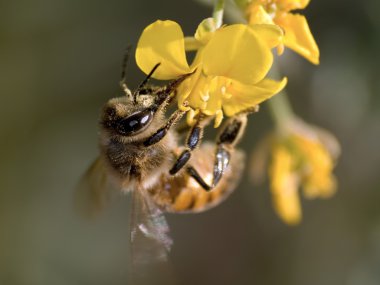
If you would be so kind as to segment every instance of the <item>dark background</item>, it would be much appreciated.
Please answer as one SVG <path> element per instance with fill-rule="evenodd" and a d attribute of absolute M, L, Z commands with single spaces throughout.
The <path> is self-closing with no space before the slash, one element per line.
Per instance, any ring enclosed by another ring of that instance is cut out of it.
<path fill-rule="evenodd" d="M 94 222 L 86 223 L 73 212 L 72 197 L 74 187 L 84 171 L 97 154 L 97 122 L 100 108 L 108 99 L 122 94 L 118 88 L 121 58 L 128 43 L 135 44 L 144 27 L 157 19 L 174 19 L 183 26 L 186 34 L 191 35 L 200 21 L 211 14 L 211 9 L 193 1 L 64 0 L 0 1 L 0 268 L 0 284 L 40 285 L 87 284 L 127 284 L 128 274 L 129 198 L 119 198 Z M 380 23 L 378 16 L 380 5 L 378 0 L 359 1 L 347 0 L 318 1 L 314 0 L 304 12 L 321 50 L 321 65 L 317 68 L 288 50 L 280 60 L 283 71 L 289 78 L 288 91 L 296 111 L 305 119 L 332 131 L 340 140 L 343 152 L 336 170 L 339 181 L 339 192 L 330 200 L 303 201 L 304 220 L 299 227 L 287 227 L 273 213 L 267 184 L 260 187 L 249 185 L 248 174 L 231 198 L 217 208 L 199 215 L 167 215 L 175 243 L 171 255 L 173 266 L 183 284 L 196 284 L 371 285 L 380 283 L 380 194 L 379 189 L 380 141 L 379 78 Z M 250 119 L 249 127 L 241 145 L 247 152 L 273 126 L 264 103 L 261 112 Z M 143 77 L 132 60 L 128 72 L 128 83 L 134 88 Z"/>

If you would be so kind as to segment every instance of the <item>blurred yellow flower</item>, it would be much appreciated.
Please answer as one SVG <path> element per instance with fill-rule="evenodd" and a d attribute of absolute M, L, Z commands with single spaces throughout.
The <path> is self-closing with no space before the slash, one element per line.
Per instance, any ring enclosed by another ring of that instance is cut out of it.
<path fill-rule="evenodd" d="M 149 73 L 155 64 L 162 63 L 152 77 L 161 80 L 169 80 L 194 72 L 178 88 L 177 96 L 179 108 L 188 111 L 191 107 L 191 112 L 188 112 L 188 121 L 190 122 L 195 113 L 201 112 L 210 116 L 215 115 L 215 127 L 219 126 L 224 115 L 231 116 L 248 108 L 253 107 L 277 93 L 286 85 L 287 80 L 276 81 L 264 78 L 272 65 L 273 57 L 270 49 L 280 43 L 283 31 L 274 25 L 255 25 L 251 27 L 240 24 L 225 26 L 217 30 L 207 29 L 210 25 L 210 20 L 206 20 L 201 23 L 192 41 L 197 48 L 197 53 L 191 65 L 187 64 L 185 45 L 185 39 L 181 27 L 173 21 L 157 21 L 145 28 L 140 38 L 136 51 L 136 62 L 142 71 Z M 184 106 L 185 101 L 189 103 L 189 107 Z"/>
<path fill-rule="evenodd" d="M 303 56 L 314 64 L 319 64 L 319 49 L 310 30 L 309 26 L 305 17 L 296 13 L 291 13 L 292 10 L 304 9 L 308 4 L 310 0 L 254 0 L 250 1 L 244 1 L 251 3 L 247 6 L 246 11 L 249 24 L 275 24 L 284 29 L 284 45 L 288 47 Z M 282 52 L 281 47 L 278 52 Z"/>
<path fill-rule="evenodd" d="M 298 224 L 301 220 L 302 216 L 300 203 L 299 188 L 302 186 L 305 197 L 310 199 L 315 198 L 327 198 L 333 195 L 336 190 L 336 180 L 332 172 L 335 164 L 335 161 L 340 151 L 339 145 L 334 137 L 325 131 L 316 128 L 301 122 L 297 121 L 284 133 L 277 133 L 270 138 L 269 142 L 269 150 L 271 154 L 269 169 L 270 189 L 272 193 L 273 204 L 276 211 L 283 221 L 291 225 Z"/>

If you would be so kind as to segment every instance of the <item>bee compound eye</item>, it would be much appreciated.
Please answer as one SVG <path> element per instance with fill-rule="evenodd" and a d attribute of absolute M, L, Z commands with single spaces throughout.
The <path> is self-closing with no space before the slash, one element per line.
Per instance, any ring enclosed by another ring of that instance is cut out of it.
<path fill-rule="evenodd" d="M 120 134 L 125 135 L 132 135 L 144 130 L 150 123 L 152 121 L 153 117 L 153 111 L 149 109 L 145 109 L 147 110 L 140 111 L 120 120 L 117 126 L 117 129 Z"/>

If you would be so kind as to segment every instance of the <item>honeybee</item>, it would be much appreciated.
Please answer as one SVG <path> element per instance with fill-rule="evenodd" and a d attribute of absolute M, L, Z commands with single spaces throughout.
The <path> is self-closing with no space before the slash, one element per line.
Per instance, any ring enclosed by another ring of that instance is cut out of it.
<path fill-rule="evenodd" d="M 244 165 L 244 153 L 235 148 L 245 129 L 247 111 L 226 120 L 220 129 L 215 143 L 206 142 L 201 143 L 204 128 L 212 118 L 199 114 L 194 125 L 190 127 L 183 146 L 180 145 L 181 133 L 177 127 L 177 123 L 186 112 L 178 109 L 166 120 L 165 113 L 169 105 L 175 101 L 176 88 L 187 76 L 183 76 L 163 87 L 148 87 L 147 81 L 159 66 L 158 63 L 133 93 L 126 87 L 125 80 L 121 83 L 126 96 L 110 99 L 103 108 L 100 121 L 100 155 L 87 172 L 80 188 L 81 197 L 86 197 L 87 204 L 92 208 L 101 208 L 103 202 L 108 194 L 105 185 L 109 182 L 118 188 L 123 193 L 132 192 L 131 235 L 132 254 L 135 262 L 142 262 L 153 259 L 165 260 L 173 242 L 168 234 L 169 229 L 162 212 L 179 213 L 194 213 L 201 212 L 217 205 L 232 193 L 240 179 Z"/>

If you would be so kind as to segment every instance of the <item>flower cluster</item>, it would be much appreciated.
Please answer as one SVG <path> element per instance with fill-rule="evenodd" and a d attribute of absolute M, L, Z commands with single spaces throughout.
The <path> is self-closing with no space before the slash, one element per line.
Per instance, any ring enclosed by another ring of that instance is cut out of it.
<path fill-rule="evenodd" d="M 268 172 L 274 208 L 283 221 L 292 225 L 298 224 L 302 218 L 299 194 L 299 189 L 301 185 L 306 198 L 328 198 L 336 192 L 336 179 L 332 174 L 339 151 L 339 145 L 337 141 L 331 134 L 304 123 L 294 115 L 283 93 L 281 98 L 276 98 L 270 103 L 273 110 L 277 128 L 270 140 L 265 142 L 269 145 L 265 148 L 271 153 Z M 305 17 L 291 11 L 303 9 L 309 4 L 309 0 L 235 0 L 243 10 L 249 25 L 262 24 L 275 24 L 282 28 L 284 32 L 281 44 L 277 46 L 278 53 L 282 54 L 285 45 L 307 59 L 314 64 L 319 64 L 319 50 Z"/>
<path fill-rule="evenodd" d="M 319 64 L 319 49 L 310 30 L 307 20 L 304 16 L 296 13 L 292 13 L 293 10 L 297 10 L 304 9 L 309 4 L 309 0 L 253 0 L 251 1 L 244 1 L 245 11 L 247 19 L 250 24 L 276 24 L 284 30 L 283 45 L 279 45 L 278 49 L 280 54 L 282 53 L 284 45 L 298 53 L 314 64 Z"/>
<path fill-rule="evenodd" d="M 254 107 L 283 89 L 287 82 L 286 78 L 277 81 L 265 78 L 272 65 L 273 59 L 271 49 L 281 43 L 283 34 L 281 29 L 275 25 L 251 25 L 238 24 L 227 26 L 223 26 L 218 29 L 214 28 L 213 19 L 207 19 L 199 25 L 194 37 L 185 39 L 181 27 L 174 21 L 157 21 L 145 28 L 139 40 L 136 52 L 136 61 L 141 70 L 147 73 L 158 63 L 162 63 L 152 77 L 161 80 L 168 80 L 192 73 L 179 87 L 177 91 L 178 108 L 188 111 L 188 120 L 191 124 L 193 116 L 200 112 L 208 116 L 215 116 L 215 127 L 218 127 L 224 115 L 232 116 L 244 110 Z M 197 49 L 196 56 L 189 66 L 186 57 L 186 42 L 189 50 Z"/>
<path fill-rule="evenodd" d="M 286 133 L 276 133 L 270 136 L 269 140 L 267 141 L 271 155 L 269 168 L 270 186 L 272 194 L 274 207 L 278 215 L 287 223 L 293 225 L 299 223 L 301 219 L 301 210 L 299 194 L 299 190 L 302 185 L 304 196 L 309 199 L 318 198 L 327 198 L 332 196 L 336 190 L 336 180 L 332 172 L 337 158 L 340 152 L 339 145 L 334 137 L 330 133 L 309 125 L 297 119 L 288 125 L 289 129 Z"/>

